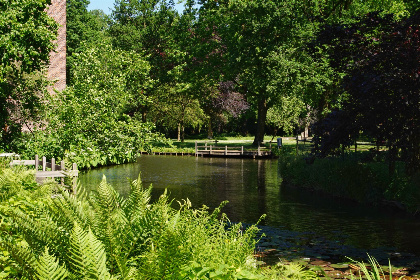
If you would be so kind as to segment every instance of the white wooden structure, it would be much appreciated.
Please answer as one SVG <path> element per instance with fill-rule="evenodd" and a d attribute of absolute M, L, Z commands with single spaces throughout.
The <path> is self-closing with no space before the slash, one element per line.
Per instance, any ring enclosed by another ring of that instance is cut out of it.
<path fill-rule="evenodd" d="M 35 177 L 37 181 L 41 181 L 45 178 L 61 178 L 62 185 L 64 185 L 64 177 L 72 177 L 72 185 L 71 187 L 73 192 L 75 192 L 76 188 L 78 173 L 77 164 L 75 163 L 72 164 L 72 168 L 70 170 L 66 169 L 64 161 L 62 161 L 57 165 L 53 157 L 50 162 L 47 162 L 46 157 L 42 157 L 40 161 L 37 154 L 34 160 L 23 160 L 17 159 L 11 161 L 9 165 L 34 165 L 36 170 Z M 18 157 L 17 155 L 13 154 L 11 156 Z"/>

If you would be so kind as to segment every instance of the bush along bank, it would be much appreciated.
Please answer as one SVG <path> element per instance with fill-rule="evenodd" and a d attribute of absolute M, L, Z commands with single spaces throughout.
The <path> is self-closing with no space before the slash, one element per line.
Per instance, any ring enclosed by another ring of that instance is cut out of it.
<path fill-rule="evenodd" d="M 284 150 L 280 153 L 279 160 L 279 169 L 280 175 L 285 183 L 295 186 L 307 188 L 325 192 L 340 197 L 349 198 L 362 203 L 368 203 L 377 205 L 381 204 L 406 211 L 415 214 L 420 213 L 420 174 L 409 176 L 405 175 L 403 166 L 397 166 L 395 173 L 391 176 L 388 172 L 388 166 L 385 162 L 377 161 L 362 162 L 352 154 L 343 157 L 317 158 L 312 162 L 308 163 L 308 155 L 295 155 L 290 151 Z"/>

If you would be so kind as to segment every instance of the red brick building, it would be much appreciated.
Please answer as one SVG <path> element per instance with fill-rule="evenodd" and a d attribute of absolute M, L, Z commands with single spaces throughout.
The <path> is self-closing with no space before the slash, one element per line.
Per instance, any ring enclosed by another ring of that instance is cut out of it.
<path fill-rule="evenodd" d="M 50 81 L 55 81 L 53 87 L 49 89 L 50 94 L 54 93 L 54 89 L 60 91 L 64 90 L 66 86 L 66 0 L 52 0 L 51 5 L 48 10 L 48 15 L 55 19 L 59 26 L 57 40 L 57 45 L 56 50 L 50 53 L 50 63 L 47 76 Z"/>

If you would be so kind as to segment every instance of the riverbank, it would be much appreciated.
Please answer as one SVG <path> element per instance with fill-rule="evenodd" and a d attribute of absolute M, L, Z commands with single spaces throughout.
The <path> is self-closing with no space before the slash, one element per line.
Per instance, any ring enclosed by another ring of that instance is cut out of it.
<path fill-rule="evenodd" d="M 377 160 L 363 161 L 359 159 L 365 155 L 360 154 L 356 157 L 353 153 L 343 157 L 316 159 L 309 165 L 305 159 L 307 155 L 296 155 L 291 150 L 284 149 L 279 158 L 279 172 L 285 183 L 295 186 L 325 192 L 334 196 L 352 199 L 361 203 L 365 203 L 384 206 L 408 212 L 414 215 L 418 214 L 420 210 L 420 176 L 409 177 L 405 175 L 403 164 L 397 165 L 396 171 L 394 175 L 390 176 L 388 172 L 388 165 L 383 161 Z"/>
<path fill-rule="evenodd" d="M 274 137 L 265 137 L 265 146 L 272 145 L 279 158 L 279 170 L 282 180 L 287 184 L 323 192 L 339 197 L 343 197 L 363 203 L 379 205 L 385 208 L 390 208 L 400 211 L 404 211 L 416 215 L 420 212 L 420 176 L 408 177 L 404 175 L 403 165 L 397 165 L 395 176 L 388 176 L 388 165 L 382 160 L 371 159 L 367 150 L 349 154 L 343 157 L 333 158 L 315 159 L 311 165 L 307 163 L 308 156 L 307 147 L 303 143 L 299 143 L 299 152 L 296 152 L 296 141 L 294 137 L 282 137 L 282 148 L 278 151 L 276 142 L 271 142 Z M 195 143 L 230 147 L 241 146 L 251 148 L 253 140 L 251 137 L 224 137 L 216 140 L 202 139 L 190 139 L 183 142 L 173 142 L 174 148 L 154 147 L 152 153 L 158 154 L 173 153 L 188 153 L 193 154 Z"/>
<path fill-rule="evenodd" d="M 140 151 L 141 154 L 148 153 L 146 154 L 167 155 L 177 155 L 181 154 L 190 155 L 194 155 L 195 151 L 195 144 L 201 145 L 206 145 L 216 147 L 227 147 L 228 149 L 236 147 L 242 147 L 246 150 L 256 150 L 256 147 L 252 145 L 253 141 L 253 137 L 219 137 L 214 139 L 187 139 L 182 142 L 181 141 L 171 140 L 173 146 L 169 147 L 166 145 L 154 145 L 150 150 L 146 151 Z M 270 149 L 277 155 L 277 138 L 282 138 L 282 145 L 290 146 L 291 147 L 296 145 L 296 141 L 294 137 L 279 137 L 266 136 L 261 148 Z"/>

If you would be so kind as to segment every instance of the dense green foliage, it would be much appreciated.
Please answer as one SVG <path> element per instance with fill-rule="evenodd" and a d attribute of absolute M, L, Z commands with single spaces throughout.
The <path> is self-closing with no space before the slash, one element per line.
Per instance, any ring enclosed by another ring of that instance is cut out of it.
<path fill-rule="evenodd" d="M 173 1 L 162 0 L 150 1 L 116 1 L 110 18 L 99 11 L 87 11 L 88 0 L 68 0 L 67 46 L 68 64 L 68 89 L 49 102 L 48 113 L 41 126 L 47 124 L 45 132 L 38 132 L 24 141 L 18 140 L 12 143 L 15 149 L 18 145 L 28 156 L 37 153 L 63 158 L 67 157 L 86 167 L 104 164 L 125 162 L 135 157 L 135 150 L 146 145 L 146 139 L 153 138 L 151 123 L 167 137 L 176 137 L 183 142 L 186 134 L 199 134 L 206 128 L 208 137 L 212 138 L 214 133 L 229 132 L 254 135 L 254 146 L 262 143 L 267 125 L 272 133 L 298 133 L 316 119 L 324 118 L 331 110 L 342 107 L 350 100 L 353 105 L 374 101 L 361 99 L 349 99 L 363 82 L 351 82 L 352 72 L 358 73 L 362 68 L 354 66 L 369 53 L 373 54 L 382 41 L 390 47 L 382 53 L 392 53 L 392 57 L 399 57 L 397 53 L 387 51 L 398 48 L 399 40 L 384 35 L 387 24 L 362 24 L 359 17 L 369 13 L 385 18 L 384 14 L 393 13 L 397 21 L 414 14 L 418 6 L 415 2 L 399 0 L 367 1 L 327 1 L 313 0 L 304 2 L 291 0 L 273 1 L 184 1 L 185 9 L 182 14 L 175 10 Z M 372 56 L 369 69 L 392 69 L 383 63 L 395 65 L 394 61 Z M 367 33 L 353 43 L 349 43 L 353 33 L 341 36 L 340 27 Z M 383 77 L 391 84 L 398 67 L 388 73 Z M 30 90 L 42 88 L 41 83 L 31 78 Z M 337 26 L 337 33 L 327 36 L 331 26 Z M 379 139 L 384 132 L 380 129 L 373 137 Z M 21 78 L 19 93 L 27 83 Z M 418 144 L 405 154 L 415 154 Z M 372 95 L 372 99 L 386 102 L 383 98 Z M 414 32 L 410 47 L 414 50 Z M 25 102 L 21 104 L 36 104 L 36 102 Z M 363 86 L 365 92 L 371 87 Z M 416 155 L 409 162 L 415 162 Z"/>
<path fill-rule="evenodd" d="M 333 112 L 317 125 L 315 132 L 317 136 L 318 152 L 324 156 L 332 153 L 341 145 L 347 146 L 359 138 L 361 133 L 369 136 L 379 143 L 384 143 L 389 148 L 388 157 L 390 173 L 395 170 L 395 163 L 398 158 L 406 163 L 406 170 L 408 174 L 413 174 L 420 170 L 419 160 L 420 156 L 419 120 L 420 66 L 420 43 L 419 39 L 420 11 L 403 21 L 396 21 L 392 15 L 381 15 L 377 13 L 371 13 L 354 24 L 346 26 L 326 26 L 324 31 L 320 33 L 319 38 L 320 44 L 330 44 L 329 51 L 333 67 L 346 73 L 343 83 L 343 87 L 347 96 L 340 109 Z"/>
<path fill-rule="evenodd" d="M 73 80 L 74 54 L 80 53 L 85 51 L 87 46 L 93 46 L 97 43 L 106 41 L 107 36 L 106 33 L 110 19 L 102 10 L 88 11 L 87 7 L 90 1 L 86 0 L 67 0 L 66 11 L 67 15 L 66 32 L 66 38 L 67 80 L 67 85 L 73 85 Z"/>
<path fill-rule="evenodd" d="M 0 101 L 0 150 L 11 149 L 10 142 L 18 135 L 23 125 L 27 124 L 38 116 L 47 84 L 43 75 L 43 71 L 48 62 L 49 53 L 54 47 L 53 41 L 56 36 L 57 23 L 47 15 L 46 9 L 50 1 L 34 0 L 23 1 L 7 0 L 1 0 L 0 5 Z"/>
<path fill-rule="evenodd" d="M 341 158 L 333 157 L 306 162 L 303 157 L 280 151 L 280 171 L 284 180 L 295 185 L 313 188 L 360 201 L 377 203 L 396 201 L 403 203 L 409 211 L 418 212 L 420 154 L 419 109 L 419 3 L 413 0 L 347 1 L 244 0 L 185 0 L 185 11 L 179 15 L 172 0 L 117 0 L 111 18 L 100 11 L 87 12 L 88 0 L 67 0 L 68 18 L 67 24 L 68 88 L 53 96 L 45 96 L 46 85 L 45 70 L 57 26 L 45 12 L 50 1 L 30 0 L 22 1 L 0 0 L 0 150 L 17 151 L 24 157 L 32 158 L 36 154 L 78 163 L 79 169 L 134 161 L 139 150 L 151 150 L 157 141 L 162 146 L 170 144 L 161 134 L 183 141 L 186 133 L 198 135 L 204 127 L 210 139 L 215 132 L 253 133 L 255 146 L 263 143 L 266 125 L 270 126 L 274 133 L 297 133 L 314 118 L 321 119 L 315 130 L 316 153 L 323 156 L 341 154 Z M 121 197 L 104 179 L 95 192 L 88 195 L 79 187 L 77 194 L 70 194 L 52 181 L 41 186 L 34 181 L 33 172 L 20 167 L 10 169 L 0 162 L 0 261 L 1 277 L 28 279 L 245 279 L 314 278 L 315 274 L 295 266 L 260 269 L 253 257 L 257 227 L 244 228 L 239 224 L 231 224 L 221 209 L 193 208 L 188 200 L 174 204 L 165 193 L 156 201 L 151 203 L 150 188 L 143 189 L 140 178 L 134 182 L 129 197 Z M 389 151 L 346 155 L 346 148 L 363 135 L 379 143 L 386 142 Z M 36 121 L 33 132 L 19 136 L 22 126 Z"/>
<path fill-rule="evenodd" d="M 139 149 L 150 149 L 146 140 L 163 140 L 159 135 L 152 132 L 153 124 L 141 122 L 141 116 L 135 113 L 137 107 L 148 102 L 143 92 L 153 85 L 149 77 L 149 64 L 139 54 L 115 50 L 105 44 L 99 44 L 95 47 L 88 48 L 85 52 L 74 55 L 73 85 L 68 87 L 63 93 L 51 97 L 48 113 L 46 115 L 47 124 L 45 129 L 39 131 L 27 138 L 25 156 L 32 157 L 36 154 L 59 158 L 65 157 L 71 162 L 75 162 L 82 168 L 110 164 L 118 164 L 135 160 Z"/>
<path fill-rule="evenodd" d="M 373 158 L 369 151 L 354 153 L 350 153 L 337 157 L 317 159 L 311 164 L 306 163 L 308 158 L 307 154 L 296 156 L 293 147 L 285 147 L 281 152 L 279 159 L 279 166 L 280 174 L 286 184 L 312 189 L 331 194 L 335 196 L 353 199 L 362 203 L 379 204 L 396 207 L 416 214 L 419 210 L 420 194 L 419 188 L 420 180 L 419 175 L 410 177 L 405 174 L 403 164 L 397 164 L 396 171 L 393 176 L 389 175 L 387 164 L 383 161 L 384 154 L 379 153 Z"/>
<path fill-rule="evenodd" d="M 174 209 L 165 192 L 156 202 L 150 203 L 150 188 L 142 188 L 140 178 L 132 183 L 130 194 L 125 198 L 120 196 L 104 179 L 93 194 L 87 196 L 79 186 L 77 195 L 70 194 L 55 185 L 39 187 L 34 181 L 29 179 L 27 170 L 2 168 L 0 174 L 0 189 L 9 196 L 2 198 L 0 205 L 1 224 L 0 247 L 2 277 L 17 277 L 21 279 L 225 279 L 277 279 L 283 275 L 293 279 L 313 279 L 316 275 L 310 271 L 303 272 L 300 266 L 283 267 L 268 269 L 257 268 L 256 261 L 252 255 L 256 241 L 255 234 L 258 230 L 256 226 L 251 226 L 245 229 L 239 224 L 231 224 L 225 215 L 221 213 L 221 206 L 210 213 L 206 208 L 194 209 L 188 200 L 179 202 Z M 29 183 L 36 187 L 25 192 L 23 187 Z M 14 195 L 11 188 L 21 190 L 19 196 Z M 38 194 L 38 199 L 33 195 L 34 191 Z M 14 181 L 4 181 L 11 177 Z"/>

